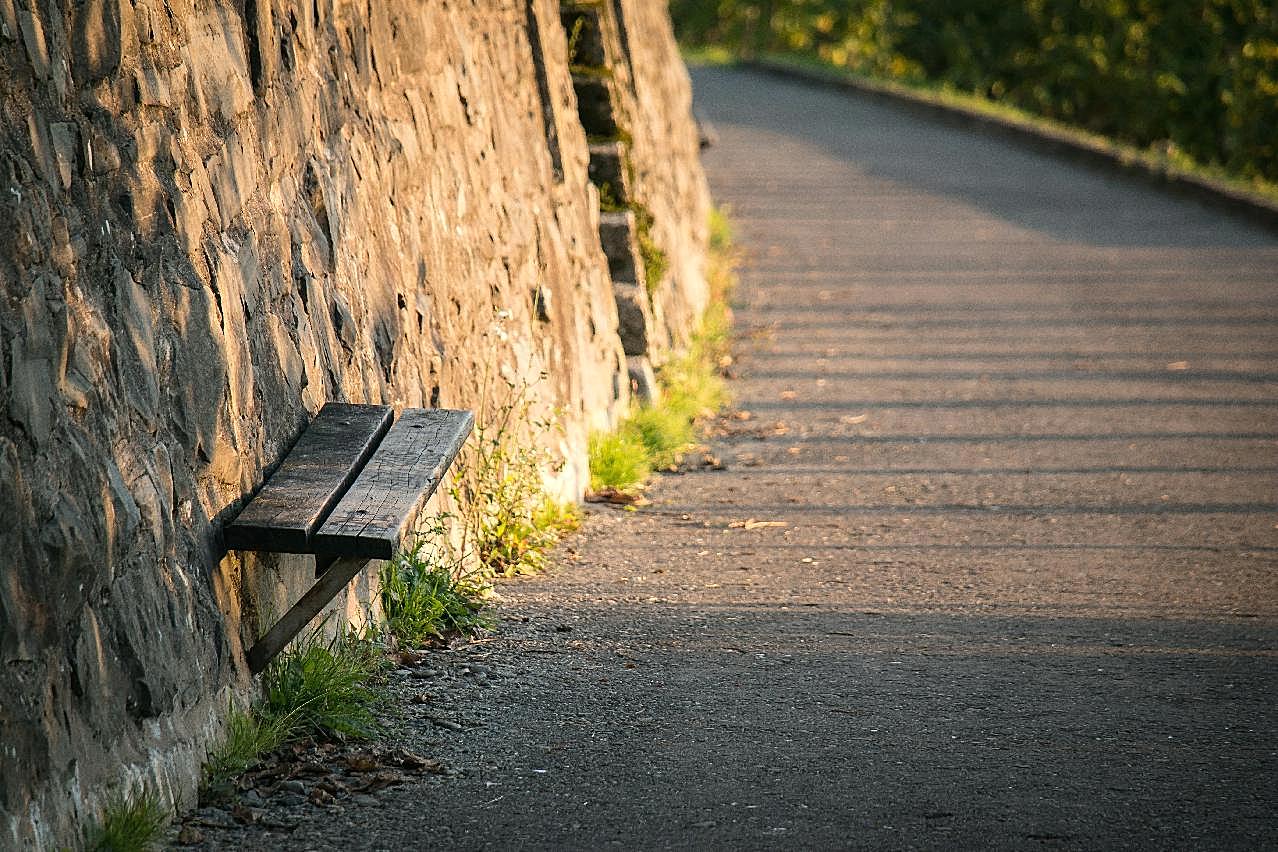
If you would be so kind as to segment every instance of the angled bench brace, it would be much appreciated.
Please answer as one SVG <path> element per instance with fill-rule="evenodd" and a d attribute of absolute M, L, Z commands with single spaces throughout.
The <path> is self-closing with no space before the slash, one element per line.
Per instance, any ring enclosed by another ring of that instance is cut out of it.
<path fill-rule="evenodd" d="M 370 560 L 392 558 L 404 537 L 413 531 L 421 514 L 472 429 L 474 420 L 472 412 L 442 409 L 408 409 L 392 424 L 393 412 L 388 406 L 326 403 L 274 473 L 225 531 L 227 549 L 315 555 L 317 581 L 247 653 L 250 670 L 258 674 Z"/>

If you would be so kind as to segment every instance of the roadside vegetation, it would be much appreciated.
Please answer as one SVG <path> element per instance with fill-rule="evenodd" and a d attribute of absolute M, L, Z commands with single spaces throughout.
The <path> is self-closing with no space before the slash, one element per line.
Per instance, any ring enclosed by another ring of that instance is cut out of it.
<path fill-rule="evenodd" d="M 707 271 L 711 299 L 686 352 L 662 366 L 657 375 L 661 395 L 652 405 L 636 405 L 614 431 L 592 434 L 589 450 L 591 489 L 595 498 L 625 503 L 637 500 L 640 491 L 653 472 L 675 468 L 689 451 L 698 445 L 700 427 L 728 401 L 723 372 L 730 364 L 729 341 L 731 314 L 728 302 L 735 280 L 737 257 L 733 247 L 730 223 L 724 211 L 714 210 L 710 222 L 711 235 Z"/>
<path fill-rule="evenodd" d="M 126 793 L 118 793 L 109 798 L 100 821 L 85 832 L 84 847 L 89 852 L 143 852 L 157 848 L 163 831 L 171 816 L 170 810 L 158 793 L 148 788 L 142 788 Z"/>
<path fill-rule="evenodd" d="M 263 697 L 246 710 L 234 710 L 228 715 L 224 742 L 207 756 L 201 787 L 201 799 L 215 801 L 230 797 L 235 777 L 252 767 L 262 756 L 286 744 L 310 738 L 327 739 L 365 739 L 379 731 L 375 711 L 382 701 L 377 679 L 387 664 L 384 646 L 350 631 L 326 638 L 320 627 L 295 641 L 270 664 L 262 675 Z"/>
<path fill-rule="evenodd" d="M 473 437 L 457 461 L 452 496 L 462 511 L 458 519 L 462 537 L 454 563 L 459 569 L 469 556 L 475 564 L 473 581 L 483 584 L 498 576 L 507 577 L 539 571 L 545 566 L 545 554 L 564 534 L 578 528 L 579 518 L 577 506 L 559 501 L 545 491 L 546 478 L 562 469 L 540 439 L 559 428 L 554 418 L 540 418 L 533 413 L 527 385 L 500 378 L 487 377 Z"/>
<path fill-rule="evenodd" d="M 1278 194 L 1278 24 L 1278 10 L 1266 0 L 1206 0 L 1190 4 L 1079 3 L 1072 0 L 1022 0 L 1006 3 L 963 0 L 726 0 L 710 4 L 689 0 L 672 0 L 671 9 L 680 38 L 696 59 L 715 61 L 754 58 L 788 62 L 898 85 L 929 97 L 1027 121 L 1044 118 L 1131 147 L 1128 157 L 1159 168 L 1225 181 L 1274 200 Z"/>

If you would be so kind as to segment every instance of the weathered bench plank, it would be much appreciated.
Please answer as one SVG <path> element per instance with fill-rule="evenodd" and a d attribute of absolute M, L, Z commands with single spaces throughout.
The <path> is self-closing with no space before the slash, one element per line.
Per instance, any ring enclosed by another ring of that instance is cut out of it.
<path fill-rule="evenodd" d="M 224 532 L 226 546 L 230 549 L 301 553 L 313 553 L 311 538 L 373 453 L 391 425 L 394 411 L 388 406 L 328 402 L 324 405 L 279 467 L 259 492 Z"/>
<path fill-rule="evenodd" d="M 411 531 L 427 501 L 451 464 L 473 427 L 474 417 L 470 411 L 439 409 L 407 409 L 393 425 L 372 456 L 312 539 L 315 553 L 348 557 L 391 559 L 404 535 Z"/>

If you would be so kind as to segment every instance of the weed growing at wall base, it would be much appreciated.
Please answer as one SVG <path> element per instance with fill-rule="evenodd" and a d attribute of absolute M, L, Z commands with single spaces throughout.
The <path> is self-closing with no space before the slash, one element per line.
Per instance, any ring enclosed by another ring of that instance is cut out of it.
<path fill-rule="evenodd" d="M 541 447 L 541 438 L 557 428 L 554 420 L 534 418 L 527 385 L 501 379 L 496 397 L 490 394 L 491 376 L 485 376 L 483 398 L 479 404 L 474 435 L 458 459 L 456 483 L 451 494 L 461 509 L 460 519 L 463 531 L 462 554 L 474 554 L 481 577 L 508 576 L 536 572 L 545 566 L 545 554 L 565 532 L 575 529 L 580 519 L 575 506 L 558 502 L 545 492 L 545 477 L 559 468 L 548 451 Z"/>
<path fill-rule="evenodd" d="M 261 756 L 289 742 L 312 736 L 323 738 L 366 738 L 379 731 L 374 712 L 383 699 L 374 683 L 386 660 L 380 648 L 349 633 L 326 639 L 321 635 L 322 625 L 288 647 L 263 673 L 264 698 L 245 712 L 233 711 L 228 717 L 224 741 L 207 756 L 201 784 L 201 800 L 226 799 L 233 791 L 232 779 L 257 763 Z"/>
<path fill-rule="evenodd" d="M 430 530 L 407 549 L 383 565 L 380 575 L 381 600 L 385 630 L 402 645 L 417 646 L 442 638 L 449 633 L 470 633 L 489 626 L 489 620 L 481 612 L 489 587 L 477 579 L 461 575 L 462 567 L 458 560 L 448 558 L 446 548 L 443 544 L 444 518 L 440 516 Z"/>
<path fill-rule="evenodd" d="M 91 852 L 143 852 L 157 847 L 162 832 L 170 818 L 169 810 L 157 792 L 144 788 L 131 794 L 116 794 L 109 798 L 100 823 L 85 833 L 85 849 Z"/>

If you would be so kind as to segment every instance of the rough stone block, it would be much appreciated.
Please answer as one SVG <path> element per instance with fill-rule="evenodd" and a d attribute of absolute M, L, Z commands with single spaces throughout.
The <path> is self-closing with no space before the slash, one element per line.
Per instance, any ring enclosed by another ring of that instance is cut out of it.
<path fill-rule="evenodd" d="M 618 329 L 624 352 L 627 356 L 645 355 L 648 351 L 652 340 L 653 330 L 653 320 L 649 298 L 644 288 L 637 284 L 614 282 L 613 287 L 618 317 Z"/>
<path fill-rule="evenodd" d="M 626 360 L 628 374 L 630 383 L 631 395 L 645 405 L 654 405 L 660 403 L 661 393 L 650 359 L 646 356 L 628 356 Z"/>
<path fill-rule="evenodd" d="M 636 283 L 644 281 L 644 270 L 637 240 L 637 228 L 635 216 L 630 210 L 602 213 L 600 217 L 599 233 L 601 245 L 608 259 L 610 276 L 614 282 L 627 282 Z"/>
<path fill-rule="evenodd" d="M 35 74 L 39 79 L 48 79 L 50 72 L 50 55 L 42 22 L 35 12 L 27 10 L 20 10 L 18 14 L 25 48 Z"/>
<path fill-rule="evenodd" d="M 579 118 L 587 136 L 608 139 L 616 138 L 620 130 L 616 117 L 611 81 L 605 76 L 592 74 L 574 73 L 572 79 L 577 98 Z"/>
<path fill-rule="evenodd" d="M 623 205 L 632 201 L 626 165 L 626 149 L 624 143 L 617 141 L 592 144 L 589 148 L 590 157 L 588 172 L 590 179 L 600 190 L 601 198 L 606 202 Z"/>
<path fill-rule="evenodd" d="M 76 125 L 69 123 L 54 123 L 50 127 L 56 165 L 63 189 L 69 189 L 72 178 L 77 168 L 77 161 L 78 135 Z"/>

